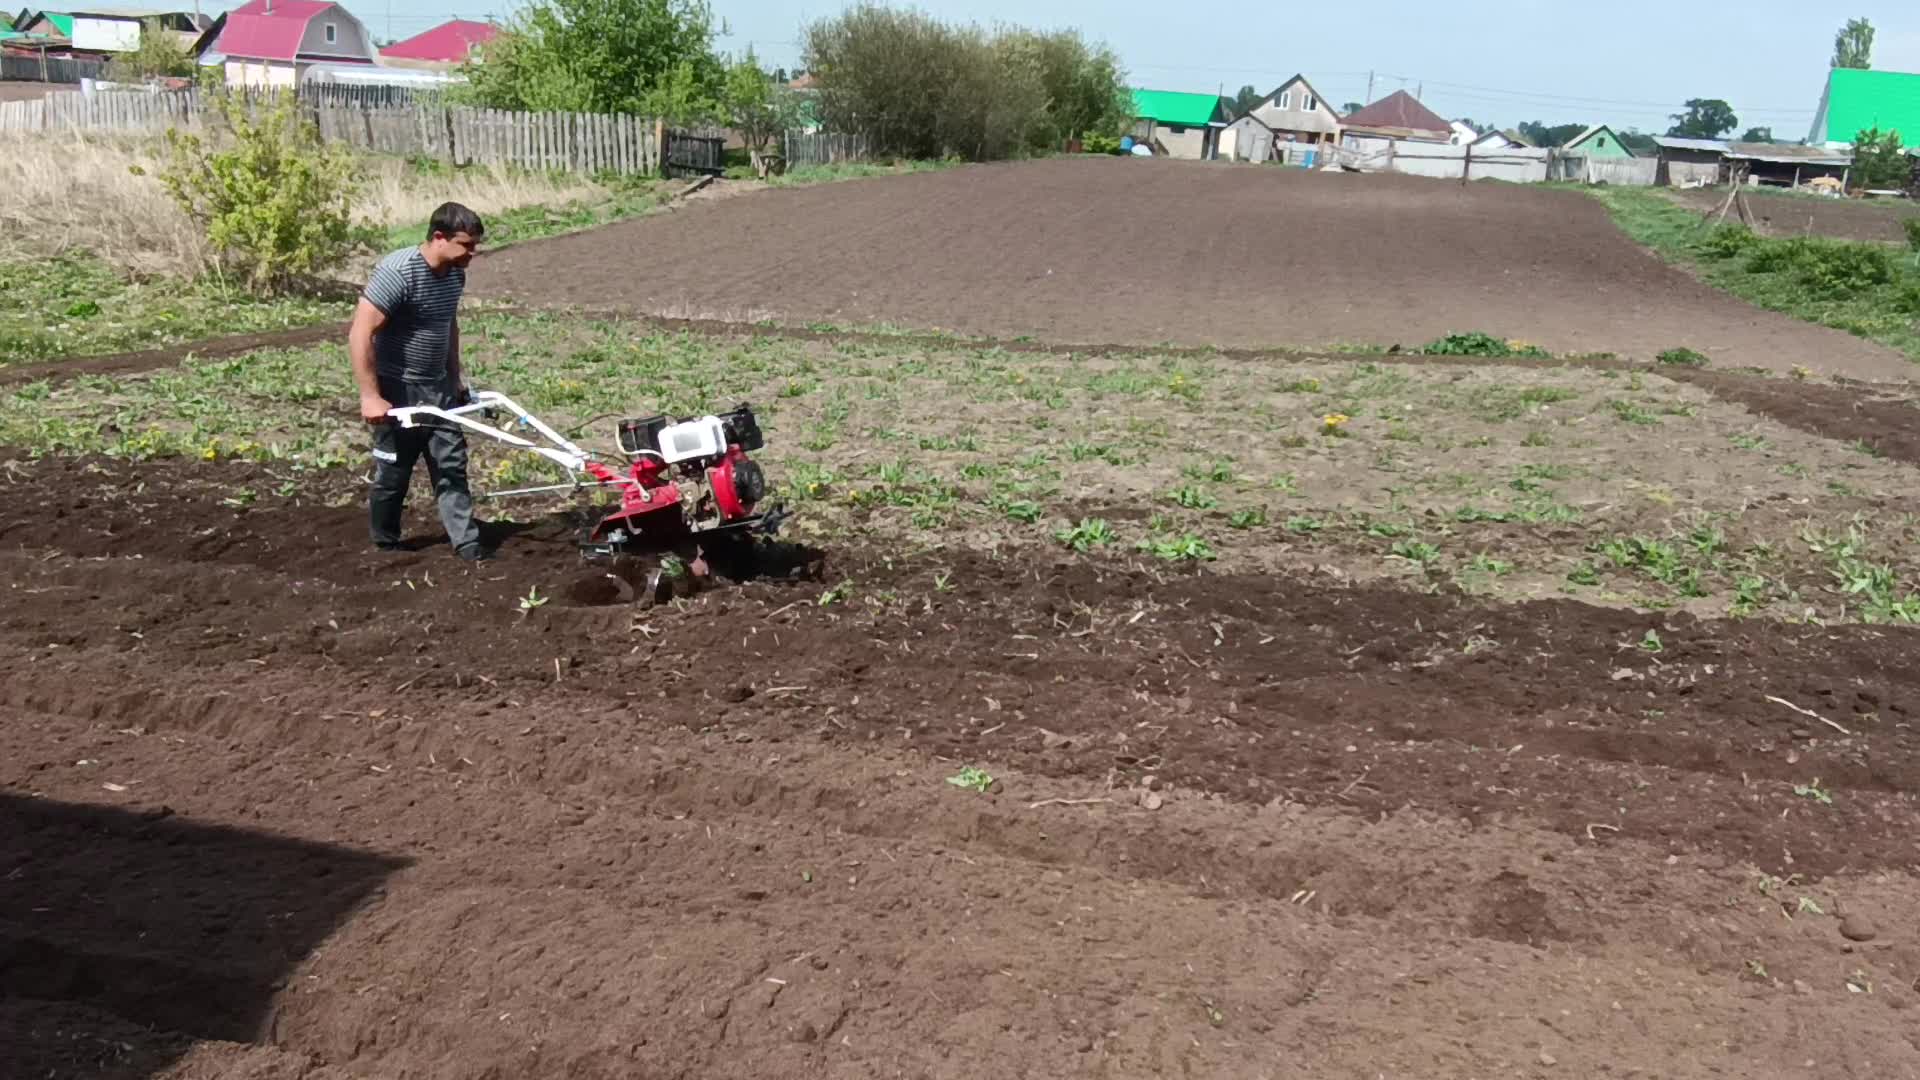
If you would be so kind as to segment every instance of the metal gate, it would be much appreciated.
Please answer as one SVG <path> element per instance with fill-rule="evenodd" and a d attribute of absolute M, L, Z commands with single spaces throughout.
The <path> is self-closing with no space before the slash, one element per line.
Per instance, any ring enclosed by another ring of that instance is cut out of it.
<path fill-rule="evenodd" d="M 724 170 L 724 137 L 701 135 L 689 132 L 669 130 L 666 135 L 666 144 L 662 167 L 663 174 L 670 177 L 684 177 L 702 175 L 720 175 Z"/>

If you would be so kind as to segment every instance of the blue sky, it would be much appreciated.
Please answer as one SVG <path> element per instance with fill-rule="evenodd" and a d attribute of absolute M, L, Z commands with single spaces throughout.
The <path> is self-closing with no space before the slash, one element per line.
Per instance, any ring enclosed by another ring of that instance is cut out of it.
<path fill-rule="evenodd" d="M 1752 0 L 1746 3 L 1622 0 L 1598 6 L 1557 0 L 1459 0 L 1445 5 L 1399 0 L 1357 4 L 1224 0 L 1179 4 L 1133 0 L 921 0 L 917 6 L 943 19 L 1077 29 L 1118 49 L 1137 86 L 1207 92 L 1252 83 L 1264 92 L 1300 71 L 1335 105 L 1364 99 L 1372 70 L 1375 98 L 1405 86 L 1441 114 L 1511 125 L 1524 120 L 1605 122 L 1659 132 L 1688 97 L 1724 97 L 1733 104 L 1743 126 L 1770 125 L 1781 138 L 1804 138 L 1823 83 L 1834 33 L 1848 17 L 1866 16 L 1876 25 L 1875 68 L 1920 72 L 1920 9 L 1890 0 L 1848 0 L 1845 9 L 1804 0 Z M 767 65 L 795 66 L 802 23 L 841 10 L 829 0 L 714 0 L 714 11 L 732 31 L 720 44 L 731 52 L 753 47 Z M 345 0 L 376 35 L 410 36 L 450 17 L 504 16 L 516 6 L 508 0 Z M 203 9 L 216 12 L 238 4 L 203 0 Z"/>

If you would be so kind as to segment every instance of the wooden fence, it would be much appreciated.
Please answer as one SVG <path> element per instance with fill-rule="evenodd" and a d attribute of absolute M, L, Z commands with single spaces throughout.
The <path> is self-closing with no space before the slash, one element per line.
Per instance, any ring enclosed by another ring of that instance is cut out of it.
<path fill-rule="evenodd" d="M 719 172 L 722 141 L 717 131 L 669 132 L 656 121 L 636 116 L 570 113 L 536 113 L 424 105 L 389 107 L 303 103 L 302 108 L 324 140 L 372 152 L 436 158 L 454 163 L 652 176 L 662 172 L 662 140 L 674 147 L 676 174 Z M 205 106 L 194 93 L 140 93 L 54 94 L 39 100 L 0 104 L 0 131 L 37 131 L 158 132 L 175 127 L 193 129 L 201 124 Z"/>
<path fill-rule="evenodd" d="M 76 84 L 87 78 L 100 78 L 107 64 L 97 60 L 48 57 L 44 55 L 30 56 L 6 54 L 0 56 L 0 80 L 13 80 L 71 84 Z"/>
<path fill-rule="evenodd" d="M 784 158 L 788 165 L 826 165 L 844 162 L 866 161 L 871 158 L 870 144 L 865 135 L 791 130 L 784 136 Z"/>

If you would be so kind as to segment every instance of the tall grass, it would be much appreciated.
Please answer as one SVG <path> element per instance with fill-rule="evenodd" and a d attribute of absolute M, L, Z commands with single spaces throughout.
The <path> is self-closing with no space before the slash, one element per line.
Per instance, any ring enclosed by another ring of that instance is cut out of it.
<path fill-rule="evenodd" d="M 87 252 L 129 275 L 195 275 L 208 265 L 206 237 L 176 207 L 158 178 L 166 147 L 159 139 L 35 133 L 0 134 L 0 261 L 13 262 Z M 485 216 L 534 205 L 556 205 L 602 197 L 605 189 L 581 177 L 500 169 L 420 170 L 397 158 L 364 158 L 363 191 L 356 213 L 360 224 L 384 229 L 423 226 L 435 206 L 448 199 L 463 202 Z"/>

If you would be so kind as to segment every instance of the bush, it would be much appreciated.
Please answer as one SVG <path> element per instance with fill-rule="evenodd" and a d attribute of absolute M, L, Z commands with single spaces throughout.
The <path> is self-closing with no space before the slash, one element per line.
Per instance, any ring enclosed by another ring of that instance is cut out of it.
<path fill-rule="evenodd" d="M 1906 236 L 1910 249 L 1920 254 L 1920 216 L 1906 218 L 1903 223 Z"/>
<path fill-rule="evenodd" d="M 1721 224 L 1713 228 L 1698 246 L 1701 253 L 1709 257 L 1723 259 L 1739 256 L 1751 250 L 1761 240 L 1748 226 L 1736 224 Z"/>
<path fill-rule="evenodd" d="M 1909 282 L 1902 285 L 1895 295 L 1894 302 L 1896 308 L 1905 315 L 1920 316 L 1920 283 Z"/>
<path fill-rule="evenodd" d="M 1082 143 L 1084 152 L 1090 154 L 1099 154 L 1118 155 L 1121 151 L 1121 138 L 1116 135 L 1097 133 L 1091 133 L 1084 136 Z"/>
<path fill-rule="evenodd" d="M 1090 45 L 1073 32 L 1042 34 L 1013 28 L 987 33 L 977 27 L 948 25 L 924 14 L 865 3 L 806 27 L 803 59 L 820 86 L 819 117 L 828 129 L 865 134 L 878 153 L 906 158 L 995 160 L 1060 149 L 1073 137 L 1118 136 L 1130 118 L 1131 107 L 1117 58 L 1105 45 Z"/>
<path fill-rule="evenodd" d="M 241 276 L 250 290 L 258 294 L 277 294 L 345 260 L 356 242 L 350 214 L 359 188 L 352 156 L 344 147 L 323 145 L 316 128 L 300 119 L 294 95 L 280 95 L 251 106 L 245 100 L 216 93 L 207 95 L 214 113 L 224 121 L 227 136 L 212 141 L 171 129 L 167 135 L 170 157 L 160 179 L 186 214 L 202 227 L 223 266 Z"/>
<path fill-rule="evenodd" d="M 1893 281 L 1894 264 L 1887 250 L 1879 245 L 1816 237 L 1801 237 L 1784 240 L 1765 241 L 1753 249 L 1745 267 L 1749 272 L 1788 274 L 1818 297 L 1832 299 L 1842 298 Z"/>
<path fill-rule="evenodd" d="M 1657 362 L 1663 365 L 1691 367 L 1706 367 L 1709 362 L 1708 357 L 1690 348 L 1679 347 L 1663 351 L 1657 355 Z"/>
<path fill-rule="evenodd" d="M 1449 335 L 1427 344 L 1419 350 L 1424 355 L 1499 357 L 1528 357 L 1545 358 L 1551 355 L 1546 349 L 1523 342 L 1510 341 L 1480 332 L 1468 332 Z"/>

